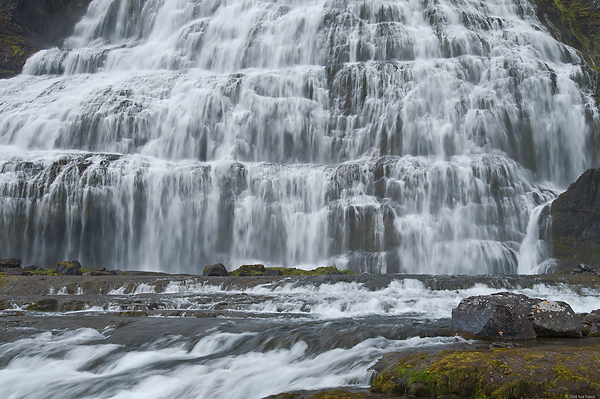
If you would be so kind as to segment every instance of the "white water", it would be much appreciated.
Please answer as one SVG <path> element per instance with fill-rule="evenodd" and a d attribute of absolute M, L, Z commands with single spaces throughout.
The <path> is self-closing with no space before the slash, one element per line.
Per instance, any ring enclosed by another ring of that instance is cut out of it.
<path fill-rule="evenodd" d="M 221 261 L 231 268 L 245 262 L 308 267 L 329 264 L 358 271 L 432 273 L 529 273 L 548 257 L 547 244 L 527 233 L 532 210 L 547 202 L 597 160 L 592 134 L 597 118 L 584 65 L 575 50 L 555 41 L 535 16 L 534 7 L 526 1 L 423 1 L 291 0 L 286 1 L 94 0 L 64 47 L 39 52 L 28 60 L 22 75 L 3 82 L 0 89 L 0 219 L 7 234 L 0 238 L 3 254 L 52 268 L 58 260 L 78 258 L 84 266 L 200 273 L 204 266 Z"/>

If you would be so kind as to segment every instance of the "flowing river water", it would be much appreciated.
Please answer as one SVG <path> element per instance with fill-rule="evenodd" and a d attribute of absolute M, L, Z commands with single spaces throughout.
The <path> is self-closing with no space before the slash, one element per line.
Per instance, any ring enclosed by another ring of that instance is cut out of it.
<path fill-rule="evenodd" d="M 371 368 L 382 355 L 391 352 L 477 347 L 478 343 L 453 336 L 450 319 L 451 311 L 463 297 L 509 290 L 531 296 L 567 301 L 577 313 L 600 308 L 600 290 L 577 282 L 566 284 L 549 277 L 390 276 L 372 275 L 276 278 L 129 277 L 74 277 L 63 279 L 49 277 L 36 283 L 39 297 L 25 296 L 18 290 L 11 291 L 8 310 L 0 312 L 0 382 L 3 398 L 144 398 L 258 398 L 289 391 L 344 387 L 367 388 L 374 373 Z M 59 307 L 50 312 L 22 311 L 27 305 L 39 298 L 58 300 Z M 26 282 L 18 287 L 33 286 L 28 281 L 40 277 L 24 277 Z"/>

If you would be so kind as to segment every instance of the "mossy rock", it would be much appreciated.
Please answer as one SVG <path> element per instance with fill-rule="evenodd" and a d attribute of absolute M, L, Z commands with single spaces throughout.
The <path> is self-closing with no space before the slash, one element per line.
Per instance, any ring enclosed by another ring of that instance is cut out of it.
<path fill-rule="evenodd" d="M 563 398 L 567 395 L 596 395 L 600 390 L 600 375 L 597 371 L 597 366 L 600 359 L 600 345 L 595 346 L 560 348 L 502 348 L 496 349 L 444 351 L 436 354 L 416 354 L 405 358 L 393 369 L 380 374 L 372 384 L 372 391 L 394 395 L 410 395 L 420 397 L 451 397 L 496 399 L 532 397 Z"/>

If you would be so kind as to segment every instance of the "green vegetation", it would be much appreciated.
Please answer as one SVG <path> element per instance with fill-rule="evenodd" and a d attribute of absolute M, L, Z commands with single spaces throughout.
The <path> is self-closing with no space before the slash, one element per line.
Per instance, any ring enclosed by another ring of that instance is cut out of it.
<path fill-rule="evenodd" d="M 420 355 L 413 356 L 403 360 L 397 367 L 378 376 L 372 384 L 372 391 L 394 395 L 408 395 L 419 396 L 415 386 L 425 395 L 489 399 L 503 399 L 521 397 L 534 397 L 563 398 L 566 392 L 581 395 L 594 395 L 600 391 L 600 376 L 590 368 L 600 353 L 600 345 L 596 346 L 554 349 L 550 349 L 542 351 L 524 348 L 481 350 L 447 351 L 425 358 Z"/>

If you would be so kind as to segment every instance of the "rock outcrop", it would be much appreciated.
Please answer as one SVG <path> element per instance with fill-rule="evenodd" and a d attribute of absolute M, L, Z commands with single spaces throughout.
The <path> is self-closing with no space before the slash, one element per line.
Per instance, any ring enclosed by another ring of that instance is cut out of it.
<path fill-rule="evenodd" d="M 551 210 L 552 220 L 553 256 L 566 264 L 566 268 L 572 269 L 581 263 L 594 267 L 600 267 L 600 169 L 591 169 L 586 172 L 553 202 Z"/>
<path fill-rule="evenodd" d="M 72 33 L 76 23 L 86 10 L 90 0 L 0 0 L 0 78 L 12 77 L 20 72 L 28 57 L 39 50 L 59 45 L 62 41 Z"/>

